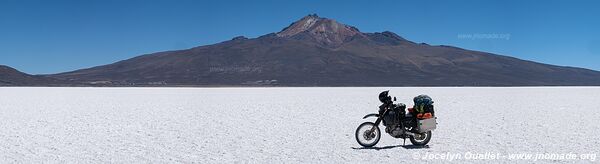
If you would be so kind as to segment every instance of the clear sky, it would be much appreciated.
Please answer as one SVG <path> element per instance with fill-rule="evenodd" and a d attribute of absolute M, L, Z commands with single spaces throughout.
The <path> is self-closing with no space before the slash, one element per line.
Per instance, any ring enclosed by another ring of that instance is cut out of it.
<path fill-rule="evenodd" d="M 336 1 L 314 0 L 237 0 L 194 1 L 178 0 L 42 0 L 0 0 L 0 65 L 7 65 L 32 74 L 56 73 L 111 63 L 144 54 L 169 50 L 183 49 L 225 41 L 237 36 L 255 37 L 280 30 L 299 18 L 312 13 L 354 26 L 364 32 L 392 31 L 410 40 L 435 45 L 450 45 L 468 49 L 490 52 L 549 64 L 582 67 L 600 71 L 600 1 L 565 0 L 561 1 L 527 0 L 441 0 L 437 1 L 421 0 L 402 1 L 398 0 L 344 0 Z"/>

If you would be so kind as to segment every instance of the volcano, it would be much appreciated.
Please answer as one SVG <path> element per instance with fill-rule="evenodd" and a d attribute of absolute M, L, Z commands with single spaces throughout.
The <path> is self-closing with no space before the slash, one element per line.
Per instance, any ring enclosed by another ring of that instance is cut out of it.
<path fill-rule="evenodd" d="M 278 32 L 264 35 L 256 38 L 236 37 L 230 40 L 211 45 L 206 45 L 183 50 L 169 51 L 143 55 L 111 64 L 51 75 L 49 77 L 65 80 L 70 83 L 98 85 L 171 86 L 252 86 L 256 85 L 301 86 L 511 86 L 600 85 L 600 72 L 580 68 L 557 66 L 523 60 L 512 57 L 442 45 L 437 46 L 415 43 L 389 31 L 369 33 L 363 32 L 352 26 L 343 24 L 335 20 L 321 17 L 313 14 L 304 17 Z"/>

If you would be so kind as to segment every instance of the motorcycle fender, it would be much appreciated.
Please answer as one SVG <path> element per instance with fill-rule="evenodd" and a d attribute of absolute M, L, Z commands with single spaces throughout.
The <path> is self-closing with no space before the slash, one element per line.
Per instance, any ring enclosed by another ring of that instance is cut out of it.
<path fill-rule="evenodd" d="M 367 115 L 362 118 L 365 119 L 369 117 L 379 117 L 379 114 L 371 113 L 373 114 L 367 114 Z"/>

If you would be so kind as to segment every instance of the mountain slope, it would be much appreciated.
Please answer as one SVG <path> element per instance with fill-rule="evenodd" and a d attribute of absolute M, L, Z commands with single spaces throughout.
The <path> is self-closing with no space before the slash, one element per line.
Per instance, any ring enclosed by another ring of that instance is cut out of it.
<path fill-rule="evenodd" d="M 39 86 L 52 85 L 67 84 L 67 82 L 58 80 L 56 79 L 45 77 L 26 74 L 8 66 L 0 65 L 0 86 Z"/>
<path fill-rule="evenodd" d="M 363 33 L 354 27 L 342 24 L 332 19 L 322 18 L 315 15 L 308 15 L 280 31 L 255 38 L 237 37 L 231 40 L 211 45 L 197 47 L 185 50 L 170 51 L 144 55 L 112 64 L 58 74 L 49 76 L 79 83 L 115 85 L 255 85 L 259 84 L 293 86 L 519 86 L 542 85 L 600 85 L 600 72 L 578 68 L 556 66 L 522 60 L 510 57 L 446 46 L 433 46 L 411 42 L 391 32 L 373 33 Z"/>

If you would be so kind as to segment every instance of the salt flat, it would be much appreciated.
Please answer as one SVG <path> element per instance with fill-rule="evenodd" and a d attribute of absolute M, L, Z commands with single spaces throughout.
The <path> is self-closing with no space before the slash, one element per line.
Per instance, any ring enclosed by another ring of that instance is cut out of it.
<path fill-rule="evenodd" d="M 488 162 L 499 163 L 566 162 L 577 163 L 598 162 L 600 159 L 552 160 L 502 159 L 498 160 L 440 159 L 439 154 L 494 153 L 505 155 L 513 153 L 555 153 L 598 154 L 600 145 L 600 87 L 536 87 L 482 88 L 472 87 L 428 88 L 403 88 L 0 88 L 0 163 L 158 163 L 282 163 L 313 163 L 434 162 L 443 163 L 447 162 L 474 163 Z M 438 124 L 428 148 L 402 147 L 402 141 L 384 133 L 376 149 L 363 149 L 355 142 L 354 130 L 360 123 L 374 119 L 361 120 L 365 114 L 377 112 L 377 93 L 387 89 L 402 102 L 412 106 L 412 97 L 421 94 L 428 94 L 434 99 Z M 426 158 L 433 154 L 435 159 Z"/>

